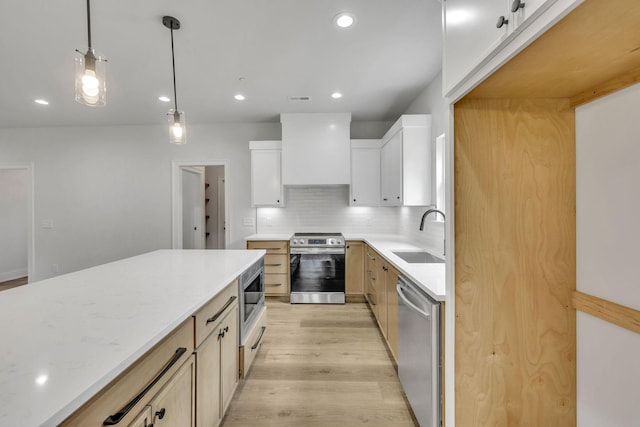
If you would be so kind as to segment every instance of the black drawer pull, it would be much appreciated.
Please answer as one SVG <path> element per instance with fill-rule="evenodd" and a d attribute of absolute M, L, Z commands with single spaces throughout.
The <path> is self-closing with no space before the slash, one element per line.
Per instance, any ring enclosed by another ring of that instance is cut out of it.
<path fill-rule="evenodd" d="M 252 345 L 251 350 L 253 350 L 257 349 L 260 343 L 266 329 L 266 326 L 263 326 L 262 325 L 260 334 L 256 342 Z"/>
<path fill-rule="evenodd" d="M 269 264 L 264 264 L 266 268 L 267 267 L 271 266 L 275 267 L 280 266 L 283 264 L 281 263 L 271 263 Z"/>
<path fill-rule="evenodd" d="M 175 352 L 175 353 L 159 374 L 136 396 L 118 412 L 106 418 L 102 425 L 117 425 L 131 410 L 150 390 L 171 368 L 187 351 L 185 347 L 180 347 Z"/>
<path fill-rule="evenodd" d="M 160 410 L 155 412 L 155 414 L 159 419 L 163 419 L 165 415 L 166 411 L 166 409 L 165 408 L 161 408 Z"/>
<path fill-rule="evenodd" d="M 215 322 L 224 312 L 237 298 L 236 296 L 232 296 L 225 304 L 215 315 L 205 321 L 207 325 L 212 322 Z"/>

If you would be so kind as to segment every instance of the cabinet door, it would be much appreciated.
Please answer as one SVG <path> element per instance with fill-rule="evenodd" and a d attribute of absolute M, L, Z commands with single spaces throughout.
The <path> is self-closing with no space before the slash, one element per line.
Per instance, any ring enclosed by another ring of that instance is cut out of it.
<path fill-rule="evenodd" d="M 393 267 L 389 266 L 386 279 L 386 295 L 387 317 L 387 339 L 393 355 L 397 362 L 398 356 L 398 297 L 396 287 L 398 280 L 399 272 Z"/>
<path fill-rule="evenodd" d="M 277 150 L 260 150 L 256 149 L 251 151 L 251 180 L 252 202 L 252 206 L 283 206 L 281 170 L 281 151 Z"/>
<path fill-rule="evenodd" d="M 402 204 L 402 131 L 399 131 L 386 142 L 381 151 L 381 184 L 382 206 L 396 206 Z"/>
<path fill-rule="evenodd" d="M 151 427 L 153 426 L 152 422 L 153 418 L 151 406 L 146 406 L 144 410 L 127 426 L 130 427 Z"/>
<path fill-rule="evenodd" d="M 154 420 L 153 427 L 171 427 L 176 426 L 191 427 L 195 426 L 195 358 L 192 354 L 189 359 L 183 365 L 156 396 L 151 400 L 151 405 Z"/>
<path fill-rule="evenodd" d="M 221 363 L 220 367 L 221 371 L 221 407 L 222 415 L 224 415 L 234 393 L 238 380 L 239 371 L 238 366 L 238 308 L 234 307 L 222 321 L 220 327 L 224 334 L 220 342 Z"/>
<path fill-rule="evenodd" d="M 387 301 L 386 288 L 388 268 L 386 263 L 381 263 L 378 267 L 377 279 L 374 285 L 376 288 L 377 304 L 378 304 L 376 313 L 379 325 L 384 337 L 388 339 L 387 322 Z"/>
<path fill-rule="evenodd" d="M 218 327 L 215 332 L 208 336 L 196 350 L 198 375 L 197 376 L 197 425 L 210 427 L 217 426 L 222 417 L 220 401 L 220 393 L 221 387 L 220 368 L 221 362 L 219 332 Z"/>
<path fill-rule="evenodd" d="M 346 244 L 346 295 L 363 295 L 364 291 L 364 243 L 351 241 Z"/>
<path fill-rule="evenodd" d="M 351 192 L 350 205 L 357 206 L 379 206 L 380 202 L 380 149 L 365 149 L 359 148 L 351 150 L 351 185 L 350 190 Z"/>
<path fill-rule="evenodd" d="M 517 7 L 516 12 L 512 12 L 512 21 L 515 29 L 519 30 L 522 29 L 532 21 L 538 15 L 554 3 L 557 0 L 510 0 L 510 11 Z"/>
<path fill-rule="evenodd" d="M 444 39 L 444 67 L 443 76 L 444 92 L 449 93 L 459 83 L 478 65 L 483 61 L 490 58 L 492 54 L 511 31 L 512 26 L 510 9 L 511 1 L 507 0 L 448 0 L 443 3 L 445 10 Z M 495 27 L 500 16 L 510 21 L 499 28 Z"/>

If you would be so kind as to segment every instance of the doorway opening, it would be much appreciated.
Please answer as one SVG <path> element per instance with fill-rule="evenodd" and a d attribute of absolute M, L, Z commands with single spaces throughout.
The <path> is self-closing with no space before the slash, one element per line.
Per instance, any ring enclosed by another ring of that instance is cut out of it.
<path fill-rule="evenodd" d="M 0 290 L 6 289 L 28 283 L 33 277 L 34 258 L 33 253 L 34 246 L 33 231 L 34 227 L 33 176 L 33 164 L 0 164 L 0 217 L 4 218 L 0 225 Z"/>
<path fill-rule="evenodd" d="M 225 249 L 229 240 L 229 227 L 227 227 L 228 210 L 226 200 L 228 192 L 228 166 L 227 161 L 173 161 L 172 166 L 172 211 L 173 215 L 172 236 L 172 248 L 177 249 Z"/>

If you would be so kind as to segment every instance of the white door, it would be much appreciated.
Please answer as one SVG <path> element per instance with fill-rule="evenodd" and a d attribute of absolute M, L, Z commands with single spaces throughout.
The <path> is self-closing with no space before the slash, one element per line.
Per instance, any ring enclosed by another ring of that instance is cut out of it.
<path fill-rule="evenodd" d="M 204 221 L 205 217 L 204 208 L 205 201 L 204 186 L 204 172 L 203 168 L 188 168 L 184 167 L 181 172 L 182 178 L 182 201 L 183 239 L 183 249 L 204 249 L 205 239 L 205 232 Z"/>

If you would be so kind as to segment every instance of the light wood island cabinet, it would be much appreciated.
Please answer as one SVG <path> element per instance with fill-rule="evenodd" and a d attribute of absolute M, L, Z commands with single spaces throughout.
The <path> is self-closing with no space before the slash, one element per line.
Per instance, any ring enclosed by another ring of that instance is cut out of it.
<path fill-rule="evenodd" d="M 62 427 L 96 427 L 106 425 L 117 425 L 133 427 L 167 426 L 171 427 L 217 426 L 224 415 L 238 382 L 238 282 L 235 280 L 142 357 L 91 400 L 62 423 Z"/>

